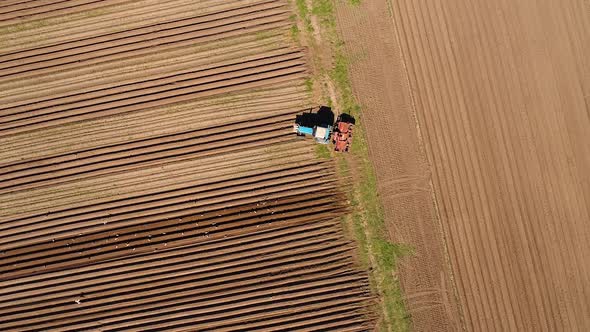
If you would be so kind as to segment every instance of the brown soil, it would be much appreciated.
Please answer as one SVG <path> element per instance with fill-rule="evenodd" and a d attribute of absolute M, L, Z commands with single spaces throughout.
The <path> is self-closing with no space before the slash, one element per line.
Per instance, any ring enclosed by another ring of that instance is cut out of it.
<path fill-rule="evenodd" d="M 419 331 L 456 330 L 460 326 L 450 270 L 447 265 L 441 229 L 435 205 L 430 172 L 420 139 L 406 75 L 391 18 L 387 14 L 385 1 L 362 2 L 361 7 L 341 6 L 338 12 L 339 26 L 346 45 L 347 53 L 351 59 L 351 75 L 354 90 L 362 107 L 362 124 L 366 129 L 370 155 L 377 174 L 379 194 L 384 207 L 385 220 L 393 242 L 410 245 L 413 253 L 400 260 L 397 273 L 405 294 L 406 307 L 412 318 L 413 329 Z"/>
<path fill-rule="evenodd" d="M 346 199 L 339 188 L 333 163 L 316 157 L 313 142 L 295 140 L 292 130 L 294 115 L 310 107 L 310 97 L 305 87 L 307 69 L 302 50 L 289 40 L 290 10 L 285 1 L 257 0 L 227 1 L 139 1 L 146 6 L 136 6 L 133 1 L 7 1 L 0 6 L 0 34 L 9 47 L 0 51 L 0 323 L 1 331 L 234 331 L 238 330 L 317 331 L 327 330 L 360 331 L 371 329 L 374 323 L 367 275 L 355 265 L 352 245 L 343 234 L 339 218 L 347 212 Z M 130 25 L 115 32 L 104 23 L 109 18 L 129 18 Z M 153 16 L 160 9 L 171 16 Z"/>
<path fill-rule="evenodd" d="M 350 55 L 354 87 L 364 110 L 363 117 L 392 239 L 414 246 L 415 254 L 401 261 L 400 277 L 415 330 L 425 331 L 466 329 L 479 331 L 568 330 L 590 330 L 590 277 L 588 259 L 590 255 L 590 147 L 590 114 L 588 98 L 590 94 L 590 35 L 590 12 L 587 1 L 554 2 L 548 1 L 439 1 L 383 0 L 362 2 L 360 8 L 343 6 L 338 11 L 341 29 Z"/>

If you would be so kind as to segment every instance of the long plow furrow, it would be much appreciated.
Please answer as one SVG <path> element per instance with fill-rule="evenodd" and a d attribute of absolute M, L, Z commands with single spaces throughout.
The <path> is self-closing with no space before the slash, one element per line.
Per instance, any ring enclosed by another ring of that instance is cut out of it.
<path fill-rule="evenodd" d="M 124 1 L 5 1 L 0 6 L 0 59 L 0 319 L 0 331 L 346 331 L 370 331 L 376 319 L 369 309 L 373 302 L 366 274 L 359 269 L 352 251 L 354 247 L 344 234 L 340 219 L 349 209 L 333 163 L 317 156 L 312 142 L 294 139 L 291 128 L 295 115 L 311 107 L 305 84 L 307 70 L 304 52 L 289 39 L 291 9 L 285 0 Z M 115 27 L 105 24 L 106 19 L 117 23 Z"/>

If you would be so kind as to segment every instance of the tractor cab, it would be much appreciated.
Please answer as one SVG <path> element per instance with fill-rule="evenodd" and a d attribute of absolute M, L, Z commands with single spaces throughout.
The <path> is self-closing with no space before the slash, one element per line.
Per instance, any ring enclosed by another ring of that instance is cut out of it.
<path fill-rule="evenodd" d="M 316 141 L 317 142 L 323 144 L 328 144 L 330 140 L 330 136 L 332 131 L 332 126 L 328 125 L 324 127 L 322 126 L 317 126 L 315 127 L 313 132 L 313 136 Z"/>
<path fill-rule="evenodd" d="M 313 137 L 316 142 L 322 144 L 329 144 L 333 128 L 334 115 L 329 107 L 320 107 L 318 111 L 310 110 L 310 111 L 296 116 L 296 120 L 293 126 L 294 132 L 300 137 Z"/>

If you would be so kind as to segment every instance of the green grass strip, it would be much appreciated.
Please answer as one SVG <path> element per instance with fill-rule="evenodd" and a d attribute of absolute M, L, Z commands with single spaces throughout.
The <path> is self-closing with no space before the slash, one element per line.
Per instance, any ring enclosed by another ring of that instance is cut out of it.
<path fill-rule="evenodd" d="M 305 0 L 295 0 L 299 16 L 306 27 L 311 25 L 310 15 L 315 15 L 321 26 L 323 43 L 320 47 L 330 46 L 333 59 L 331 68 L 322 68 L 334 83 L 339 98 L 338 103 L 341 112 L 350 114 L 356 118 L 355 137 L 351 150 L 354 160 L 356 170 L 353 182 L 353 187 L 349 195 L 352 209 L 352 214 L 348 222 L 359 248 L 359 261 L 366 267 L 372 267 L 370 275 L 372 290 L 381 297 L 380 308 L 376 309 L 381 315 L 379 331 L 410 331 L 410 318 L 406 310 L 400 285 L 395 275 L 398 260 L 405 255 L 413 254 L 412 247 L 391 243 L 388 239 L 382 205 L 377 192 L 377 183 L 374 168 L 369 159 L 368 145 L 362 123 L 362 110 L 355 99 L 350 81 L 349 68 L 350 64 L 342 41 L 336 29 L 335 0 L 313 0 L 310 11 Z M 345 175 L 351 174 L 351 166 L 341 154 L 337 159 L 339 171 Z M 319 147 L 315 154 L 324 157 L 329 157 L 330 151 L 321 151 Z M 359 5 L 361 0 L 349 0 L 348 5 Z"/>

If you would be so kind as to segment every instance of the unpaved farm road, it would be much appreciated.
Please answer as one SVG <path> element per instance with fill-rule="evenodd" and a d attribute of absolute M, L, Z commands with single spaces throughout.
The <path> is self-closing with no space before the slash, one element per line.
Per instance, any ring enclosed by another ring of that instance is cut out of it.
<path fill-rule="evenodd" d="M 375 0 L 362 2 L 359 7 L 341 5 L 338 10 L 338 23 L 350 57 L 354 89 L 364 110 L 363 116 L 392 240 L 414 246 L 414 254 L 403 259 L 399 271 L 414 329 L 418 331 L 455 330 L 462 328 L 471 331 L 590 331 L 590 115 L 588 107 L 590 92 L 590 8 L 588 1 L 510 0 L 489 1 L 479 0 Z"/>

